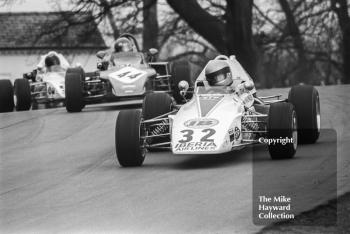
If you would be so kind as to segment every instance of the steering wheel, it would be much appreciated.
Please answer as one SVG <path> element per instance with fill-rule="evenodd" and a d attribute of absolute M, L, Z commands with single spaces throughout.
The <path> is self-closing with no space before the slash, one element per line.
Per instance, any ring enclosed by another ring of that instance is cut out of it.
<path fill-rule="evenodd" d="M 225 55 L 219 55 L 213 60 L 229 60 L 229 58 Z"/>

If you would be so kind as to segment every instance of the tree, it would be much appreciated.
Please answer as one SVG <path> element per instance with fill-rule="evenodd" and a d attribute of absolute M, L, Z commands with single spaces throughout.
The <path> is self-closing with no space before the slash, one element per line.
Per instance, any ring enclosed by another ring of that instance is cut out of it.
<path fill-rule="evenodd" d="M 287 0 L 279 0 L 280 5 L 285 15 L 286 20 L 287 24 L 287 27 L 289 34 L 292 38 L 294 46 L 295 51 L 296 49 L 298 59 L 298 63 L 297 73 L 295 77 L 297 79 L 293 79 L 291 83 L 293 84 L 301 82 L 307 82 L 308 80 L 308 75 L 309 71 L 308 66 L 308 61 L 306 57 L 304 46 L 303 39 L 292 10 Z"/>
<path fill-rule="evenodd" d="M 343 80 L 342 78 L 343 83 L 348 84 L 350 83 L 350 18 L 349 13 L 348 11 L 349 7 L 346 0 L 331 0 L 331 5 L 333 10 L 337 15 L 340 28 L 342 33 L 342 37 L 343 65 Z"/>
<path fill-rule="evenodd" d="M 199 4 L 198 0 L 167 0 L 168 3 L 192 29 L 215 47 L 220 53 L 228 55 L 235 54 L 244 67 L 252 76 L 256 77 L 257 62 L 256 58 L 257 54 L 255 53 L 254 42 L 252 36 L 252 0 L 226 0 L 226 6 L 217 4 L 217 1 L 209 1 L 209 3 L 222 8 L 225 14 L 223 18 L 211 14 Z"/>
<path fill-rule="evenodd" d="M 114 39 L 118 38 L 120 35 L 120 31 L 118 27 L 115 23 L 115 19 L 113 9 L 114 9 L 123 5 L 129 1 L 125 0 L 109 1 L 107 0 L 71 0 L 71 2 L 74 6 L 72 10 L 72 12 L 76 14 L 79 13 L 88 11 L 92 13 L 93 15 L 92 21 L 93 20 L 98 22 L 96 23 L 98 23 L 102 22 L 106 17 L 107 19 L 111 29 L 112 29 L 112 35 Z M 84 23 L 86 22 L 81 22 Z"/>
<path fill-rule="evenodd" d="M 254 14 L 253 29 L 259 50 L 261 54 L 261 66 L 263 77 L 266 77 L 266 84 L 268 87 L 279 86 L 284 86 L 292 83 L 301 82 L 316 84 L 334 84 L 339 77 L 341 71 L 340 56 L 340 49 L 338 45 L 340 34 L 339 27 L 334 22 L 335 14 L 331 11 L 329 2 L 323 1 L 285 0 L 274 1 L 264 0 L 268 7 L 257 4 L 254 5 Z"/>
<path fill-rule="evenodd" d="M 227 0 L 226 15 L 227 19 L 226 28 L 227 41 L 226 39 L 227 52 L 230 54 L 235 54 L 242 65 L 250 72 L 252 76 L 257 78 L 257 58 L 256 47 L 255 42 L 253 38 L 252 27 L 252 12 L 253 0 Z"/>
<path fill-rule="evenodd" d="M 116 38 L 121 34 L 127 32 L 143 38 L 143 50 L 154 47 L 160 50 L 159 58 L 168 61 L 183 59 L 190 61 L 192 65 L 197 65 L 197 69 L 202 69 L 206 62 L 218 54 L 235 55 L 252 77 L 258 80 L 259 87 L 277 87 L 301 82 L 315 84 L 333 84 L 343 76 L 343 83 L 350 83 L 350 63 L 349 6 L 346 0 L 315 0 L 311 1 L 299 0 L 170 0 L 163 1 L 150 0 L 69 0 L 72 4 L 72 14 L 77 15 L 89 11 L 92 17 L 71 20 L 68 13 L 65 22 L 58 22 L 42 30 L 43 34 L 66 32 L 70 26 L 85 23 L 90 20 L 103 25 L 102 32 L 108 38 Z M 6 5 L 20 0 L 2 0 Z M 51 0 L 58 5 L 60 0 Z M 339 23 L 334 23 L 337 17 Z"/>
<path fill-rule="evenodd" d="M 142 31 L 143 45 L 143 49 L 147 50 L 150 48 L 158 48 L 158 32 L 157 7 L 157 0 L 138 0 L 134 1 L 122 0 L 113 1 L 105 0 L 71 0 L 74 5 L 73 12 L 77 13 L 83 11 L 92 11 L 94 14 L 94 19 L 100 22 L 104 19 L 106 19 L 110 26 L 111 31 L 111 36 L 115 39 L 119 37 L 122 33 L 127 32 L 133 34 L 137 34 Z"/>
<path fill-rule="evenodd" d="M 158 34 L 159 28 L 158 24 L 157 11 L 157 0 L 143 0 L 143 50 L 147 50 L 151 48 L 157 48 L 158 50 Z"/>

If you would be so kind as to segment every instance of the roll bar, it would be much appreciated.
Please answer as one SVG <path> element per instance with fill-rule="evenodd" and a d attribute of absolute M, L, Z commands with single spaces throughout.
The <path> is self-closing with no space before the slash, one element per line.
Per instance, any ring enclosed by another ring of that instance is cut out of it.
<path fill-rule="evenodd" d="M 119 38 L 126 37 L 124 38 L 131 39 L 136 47 L 137 51 L 140 52 L 140 48 L 136 39 L 133 35 L 128 33 L 125 33 L 121 35 L 120 34 Z"/>

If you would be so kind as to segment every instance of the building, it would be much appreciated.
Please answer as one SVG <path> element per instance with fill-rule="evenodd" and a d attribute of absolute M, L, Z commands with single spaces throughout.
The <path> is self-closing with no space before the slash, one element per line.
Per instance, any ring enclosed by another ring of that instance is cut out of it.
<path fill-rule="evenodd" d="M 74 14 L 71 12 L 18 12 L 14 13 L 0 13 L 0 79 L 14 79 L 22 77 L 23 73 L 32 71 L 36 66 L 39 61 L 41 55 L 45 54 L 50 51 L 56 51 L 63 54 L 72 65 L 78 63 L 82 65 L 84 69 L 90 71 L 96 69 L 96 52 L 107 48 L 100 32 L 93 18 L 91 13 L 86 13 Z"/>

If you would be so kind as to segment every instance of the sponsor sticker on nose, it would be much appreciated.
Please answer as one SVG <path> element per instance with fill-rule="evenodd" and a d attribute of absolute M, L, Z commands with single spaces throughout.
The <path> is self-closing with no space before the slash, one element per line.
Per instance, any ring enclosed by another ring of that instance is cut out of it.
<path fill-rule="evenodd" d="M 187 127 L 196 129 L 201 128 L 205 128 L 214 126 L 218 124 L 219 122 L 219 121 L 215 119 L 211 119 L 207 118 L 209 119 L 191 119 L 184 122 L 184 125 Z"/>

